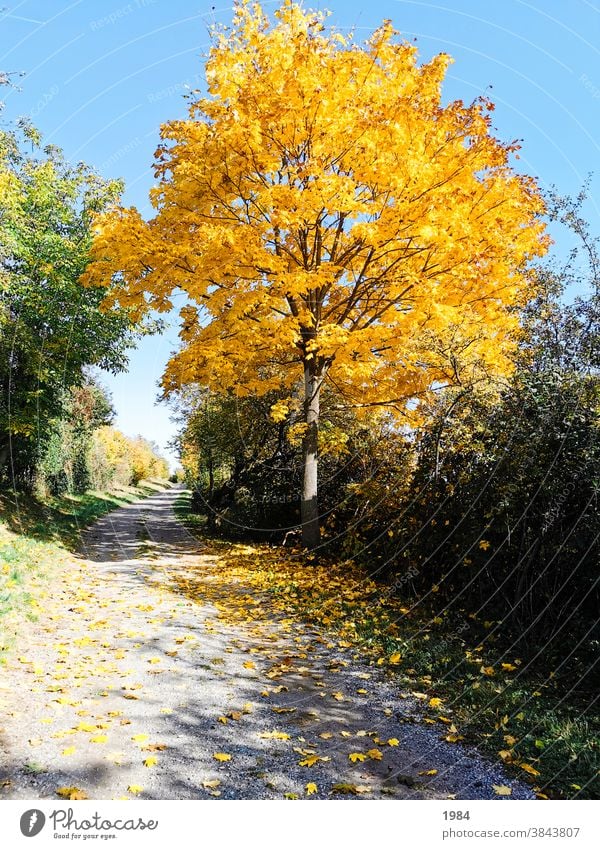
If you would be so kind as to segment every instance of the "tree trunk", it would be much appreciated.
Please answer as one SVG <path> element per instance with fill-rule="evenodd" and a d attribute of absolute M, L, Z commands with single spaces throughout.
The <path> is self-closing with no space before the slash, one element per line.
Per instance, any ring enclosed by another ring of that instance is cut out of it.
<path fill-rule="evenodd" d="M 305 423 L 307 427 L 303 440 L 303 482 L 301 504 L 302 541 L 304 546 L 310 549 L 316 548 L 320 541 L 320 530 L 318 500 L 318 447 L 319 407 L 322 378 L 317 372 L 316 365 L 309 360 L 304 362 L 304 403 Z"/>

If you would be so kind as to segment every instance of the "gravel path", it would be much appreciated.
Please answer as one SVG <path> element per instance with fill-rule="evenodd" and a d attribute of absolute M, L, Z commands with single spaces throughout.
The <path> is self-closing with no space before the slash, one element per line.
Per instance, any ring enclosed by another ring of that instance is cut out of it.
<path fill-rule="evenodd" d="M 510 786 L 512 799 L 535 798 L 530 788 L 464 745 L 445 742 L 442 727 L 422 724 L 417 701 L 395 690 L 381 671 L 360 666 L 331 645 L 327 636 L 312 625 L 275 618 L 265 621 L 260 641 L 255 628 L 223 624 L 214 604 L 199 604 L 172 590 L 168 577 L 168 564 L 190 565 L 202 557 L 218 570 L 218 564 L 175 518 L 172 507 L 178 493 L 172 489 L 106 515 L 85 532 L 83 553 L 53 592 L 38 622 L 30 626 L 20 647 L 0 677 L 0 797 L 13 799 L 56 798 L 56 790 L 66 787 L 93 799 L 133 798 L 164 799 L 231 798 L 331 798 L 498 798 L 492 785 Z"/>

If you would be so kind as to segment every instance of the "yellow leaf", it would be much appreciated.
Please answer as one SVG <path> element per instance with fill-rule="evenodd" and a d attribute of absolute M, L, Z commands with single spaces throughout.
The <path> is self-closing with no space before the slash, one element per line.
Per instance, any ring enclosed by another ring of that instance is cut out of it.
<path fill-rule="evenodd" d="M 202 783 L 203 787 L 207 789 L 214 789 L 218 787 L 221 783 L 221 779 L 213 779 L 211 780 L 204 780 Z"/>
<path fill-rule="evenodd" d="M 387 744 L 392 747 L 397 747 L 399 744 L 399 740 L 396 738 L 391 738 L 387 740 Z"/>
<path fill-rule="evenodd" d="M 402 658 L 402 656 L 400 652 L 395 652 L 389 656 L 388 662 L 393 665 L 397 665 L 401 662 Z"/>
<path fill-rule="evenodd" d="M 155 766 L 158 761 L 158 759 L 154 756 L 150 756 L 145 759 L 144 758 L 143 764 L 144 766 L 149 768 Z"/>
<path fill-rule="evenodd" d="M 75 753 L 76 749 L 76 747 L 75 746 L 71 746 L 64 749 L 61 754 L 64 756 L 69 756 Z"/>
<path fill-rule="evenodd" d="M 164 714 L 169 715 L 173 713 L 173 710 L 170 708 L 161 708 L 160 711 L 161 714 Z"/>
<path fill-rule="evenodd" d="M 344 783 L 336 783 L 332 788 L 329 794 L 350 794 L 354 795 L 358 793 L 356 785 L 348 783 L 342 782 Z"/>
<path fill-rule="evenodd" d="M 493 787 L 495 794 L 501 796 L 510 796 L 512 793 L 512 788 L 508 786 L 504 785 L 495 785 L 494 783 Z"/>
<path fill-rule="evenodd" d="M 107 735 L 98 735 L 89 739 L 91 743 L 100 744 L 106 743 L 108 739 Z"/>
<path fill-rule="evenodd" d="M 428 770 L 424 770 L 419 772 L 418 774 L 421 775 L 432 776 L 437 774 L 439 770 L 435 769 L 430 769 Z"/>
<path fill-rule="evenodd" d="M 318 788 L 316 784 L 312 782 L 308 782 L 305 787 L 306 795 L 311 795 L 317 792 Z"/>
<path fill-rule="evenodd" d="M 491 677 L 495 675 L 495 671 L 493 667 L 491 666 L 483 666 L 480 668 L 480 672 L 485 675 L 489 677 Z"/>
<path fill-rule="evenodd" d="M 129 793 L 137 794 L 141 793 L 143 791 L 143 787 L 139 785 L 134 784 L 130 785 L 129 785 L 127 789 Z"/>
<path fill-rule="evenodd" d="M 531 765 L 527 763 L 523 763 L 519 764 L 520 768 L 529 774 L 536 776 L 540 774 L 538 770 L 537 770 Z"/>
<path fill-rule="evenodd" d="M 433 708 L 437 708 L 441 706 L 443 702 L 443 700 L 442 699 L 438 697 L 434 697 L 429 700 L 429 706 Z"/>
<path fill-rule="evenodd" d="M 58 788 L 55 792 L 59 797 L 71 800 L 85 799 L 89 798 L 86 793 L 82 790 L 74 786 L 70 787 L 64 787 Z"/>
<path fill-rule="evenodd" d="M 344 697 L 343 693 L 339 692 L 336 692 L 332 693 L 333 698 L 338 701 L 344 701 Z"/>
<path fill-rule="evenodd" d="M 368 758 L 375 760 L 382 760 L 383 756 L 382 752 L 375 748 L 370 750 L 366 753 Z"/>
<path fill-rule="evenodd" d="M 349 760 L 353 763 L 366 761 L 367 757 L 364 753 L 353 752 L 348 755 Z"/>
<path fill-rule="evenodd" d="M 284 732 L 276 731 L 275 730 L 270 732 L 262 732 L 260 735 L 261 738 L 270 739 L 275 739 L 286 740 L 290 739 L 290 735 Z"/>
<path fill-rule="evenodd" d="M 137 742 L 144 742 L 148 740 L 148 734 L 142 733 L 138 733 L 140 734 L 133 735 L 131 738 L 132 741 Z"/>
<path fill-rule="evenodd" d="M 230 761 L 232 757 L 231 754 L 223 753 L 218 752 L 220 753 L 214 753 L 213 756 L 214 759 L 220 762 L 223 762 Z"/>
<path fill-rule="evenodd" d="M 299 762 L 299 766 L 311 767 L 321 760 L 320 756 L 314 755 L 310 755 L 305 758 Z"/>
<path fill-rule="evenodd" d="M 255 663 L 251 661 L 248 661 L 243 663 L 243 667 L 247 669 L 254 669 L 255 667 Z"/>

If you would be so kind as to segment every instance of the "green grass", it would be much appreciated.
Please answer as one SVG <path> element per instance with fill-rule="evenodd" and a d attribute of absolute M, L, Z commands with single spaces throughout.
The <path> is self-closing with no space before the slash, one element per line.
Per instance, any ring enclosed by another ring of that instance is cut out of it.
<path fill-rule="evenodd" d="M 50 579 L 66 567 L 71 552 L 76 550 L 81 530 L 105 513 L 145 497 L 164 488 L 162 484 L 145 481 L 135 487 L 121 487 L 110 492 L 89 492 L 82 495 L 69 495 L 41 500 L 18 493 L 0 492 L 0 663 L 13 646 L 25 620 L 36 620 L 38 613 L 40 600 L 49 585 Z"/>
<path fill-rule="evenodd" d="M 378 597 L 340 598 L 339 607 L 344 616 L 328 626 L 333 634 L 350 621 L 354 626 L 356 656 L 371 660 L 401 655 L 400 663 L 387 667 L 403 690 L 415 693 L 422 708 L 417 718 L 445 735 L 453 722 L 461 738 L 497 760 L 502 760 L 513 775 L 530 782 L 540 796 L 555 798 L 600 799 L 600 721 L 595 684 L 583 676 L 575 656 L 561 666 L 561 657 L 550 657 L 546 650 L 532 666 L 514 648 L 508 656 L 500 634 L 492 634 L 494 623 L 479 621 L 474 614 L 464 610 L 437 616 L 423 605 L 398 607 L 398 599 L 385 601 L 390 588 L 380 584 L 376 591 Z M 319 587 L 323 590 L 322 607 L 328 607 L 328 573 L 332 564 L 317 564 L 311 585 L 273 574 L 269 592 L 284 593 L 288 609 L 294 609 L 298 616 L 314 619 Z M 194 533 L 208 538 L 205 516 L 190 514 L 190 494 L 183 492 L 175 504 L 176 515 Z M 221 537 L 214 542 L 219 548 L 224 545 Z M 442 699 L 432 707 L 428 700 Z M 536 651 L 529 645 L 530 658 Z M 565 657 L 571 649 L 566 642 Z M 266 568 L 257 562 L 257 569 Z"/>

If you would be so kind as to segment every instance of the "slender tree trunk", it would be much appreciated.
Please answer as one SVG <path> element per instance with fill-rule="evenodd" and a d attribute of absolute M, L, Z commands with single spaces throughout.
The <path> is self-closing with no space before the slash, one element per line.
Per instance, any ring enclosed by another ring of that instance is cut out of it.
<path fill-rule="evenodd" d="M 318 497 L 318 447 L 319 407 L 322 378 L 317 372 L 316 365 L 309 360 L 304 363 L 304 406 L 306 430 L 303 441 L 303 482 L 301 504 L 302 541 L 304 546 L 310 549 L 316 548 L 320 541 L 320 531 Z"/>

